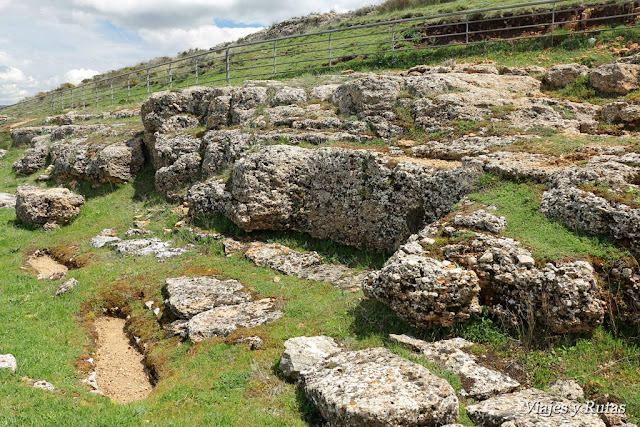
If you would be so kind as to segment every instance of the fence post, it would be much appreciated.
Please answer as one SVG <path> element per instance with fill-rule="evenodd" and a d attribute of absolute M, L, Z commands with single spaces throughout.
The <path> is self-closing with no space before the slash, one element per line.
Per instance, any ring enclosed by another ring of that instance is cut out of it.
<path fill-rule="evenodd" d="M 51 95 L 51 101 L 52 113 L 56 112 L 55 111 L 55 95 L 53 92 Z"/>
<path fill-rule="evenodd" d="M 274 77 L 277 73 L 277 41 L 274 41 L 273 46 L 273 71 Z"/>
<path fill-rule="evenodd" d="M 85 90 L 85 86 L 83 86 L 82 89 L 82 98 L 83 106 L 83 110 L 86 109 L 86 105 Z"/>
<path fill-rule="evenodd" d="M 229 84 L 230 78 L 230 72 L 229 53 L 229 47 L 227 47 L 225 56 L 226 68 L 226 83 Z"/>
<path fill-rule="evenodd" d="M 552 9 L 552 15 L 551 34 L 551 46 L 555 45 L 554 44 L 554 36 L 555 22 L 555 18 L 556 4 L 554 1 Z"/>
<path fill-rule="evenodd" d="M 70 88 L 70 103 L 71 107 L 70 107 L 73 111 L 74 107 L 74 103 L 73 92 L 73 88 Z"/>
<path fill-rule="evenodd" d="M 99 104 L 98 87 L 97 83 L 96 81 L 95 88 L 96 104 L 96 108 L 97 108 Z"/>
<path fill-rule="evenodd" d="M 195 84 L 198 85 L 199 83 L 199 78 L 198 61 L 198 57 L 196 57 L 195 60 Z"/>
<path fill-rule="evenodd" d="M 469 16 L 467 13 L 465 16 L 465 32 L 466 40 L 465 44 L 469 45 Z"/>
<path fill-rule="evenodd" d="M 110 82 L 110 93 L 111 103 L 113 106 L 114 102 L 114 96 L 113 83 L 113 79 L 111 79 Z"/>
<path fill-rule="evenodd" d="M 170 62 L 169 67 L 169 84 L 171 90 L 173 87 L 172 70 L 172 65 Z"/>
<path fill-rule="evenodd" d="M 62 113 L 64 109 L 64 90 L 61 90 L 60 93 L 61 110 Z"/>
<path fill-rule="evenodd" d="M 149 69 L 147 69 L 146 72 L 146 80 L 147 96 L 149 99 L 150 95 L 150 82 Z"/>
<path fill-rule="evenodd" d="M 127 102 L 130 102 L 130 82 L 131 74 L 128 75 L 127 86 Z"/>
<path fill-rule="evenodd" d="M 333 66 L 332 61 L 332 33 L 329 33 L 328 35 L 328 39 L 329 57 L 329 67 L 331 67 Z"/>

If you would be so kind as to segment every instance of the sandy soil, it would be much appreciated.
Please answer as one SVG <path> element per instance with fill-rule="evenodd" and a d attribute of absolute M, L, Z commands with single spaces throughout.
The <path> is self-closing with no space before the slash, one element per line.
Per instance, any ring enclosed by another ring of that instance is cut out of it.
<path fill-rule="evenodd" d="M 127 403 L 144 399 L 152 392 L 152 386 L 146 374 L 142 356 L 130 343 L 124 331 L 125 320 L 121 319 L 108 317 L 103 317 L 96 320 L 95 325 L 98 336 L 98 346 L 95 363 L 96 369 L 97 385 L 103 394 L 120 403 Z"/>
<path fill-rule="evenodd" d="M 68 268 L 62 264 L 58 263 L 54 259 L 47 255 L 44 255 L 28 260 L 28 265 L 36 271 L 39 276 L 41 274 L 47 277 L 50 277 L 58 273 L 64 273 L 68 271 Z"/>

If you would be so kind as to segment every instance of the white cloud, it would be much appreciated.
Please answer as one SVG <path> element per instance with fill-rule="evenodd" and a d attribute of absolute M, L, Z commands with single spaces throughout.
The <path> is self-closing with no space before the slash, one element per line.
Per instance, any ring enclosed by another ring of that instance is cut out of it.
<path fill-rule="evenodd" d="M 212 25 L 207 25 L 192 29 L 171 28 L 159 30 L 145 29 L 140 30 L 140 36 L 145 40 L 155 45 L 176 51 L 181 50 L 187 50 L 193 48 L 200 48 L 205 49 L 216 45 L 223 42 L 237 39 L 262 29 L 264 27 L 226 28 L 222 28 Z"/>
<path fill-rule="evenodd" d="M 70 70 L 64 74 L 63 79 L 66 82 L 72 83 L 72 84 L 76 85 L 80 83 L 85 79 L 90 78 L 101 73 L 95 70 L 82 68 L 78 69 L 74 69 Z"/>
<path fill-rule="evenodd" d="M 32 77 L 25 75 L 23 71 L 17 68 L 6 66 L 0 66 L 0 104 L 10 104 L 15 102 L 29 94 L 29 90 L 37 86 L 37 82 Z"/>

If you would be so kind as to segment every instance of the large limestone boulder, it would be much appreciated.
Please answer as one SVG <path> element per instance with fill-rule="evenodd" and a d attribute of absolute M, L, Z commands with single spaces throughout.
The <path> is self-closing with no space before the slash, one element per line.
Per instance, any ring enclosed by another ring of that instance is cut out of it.
<path fill-rule="evenodd" d="M 245 153 L 253 144 L 253 139 L 251 134 L 238 129 L 229 130 L 210 131 L 205 134 L 203 138 L 203 142 L 206 148 L 202 168 L 202 173 L 205 178 L 211 177 L 225 167 L 233 163 Z"/>
<path fill-rule="evenodd" d="M 64 188 L 42 189 L 31 186 L 23 186 L 18 188 L 17 192 L 16 207 L 16 214 L 21 220 L 29 224 L 39 225 L 48 228 L 66 224 L 79 214 L 81 206 L 84 204 L 84 198 Z"/>
<path fill-rule="evenodd" d="M 536 389 L 528 389 L 522 391 L 498 396 L 466 407 L 466 412 L 473 422 L 481 426 L 500 426 L 510 422 L 515 426 L 552 426 L 575 427 L 605 427 L 606 425 L 596 413 L 589 413 L 588 406 L 575 401 L 560 398 Z M 566 410 L 558 409 L 552 409 L 566 407 Z"/>
<path fill-rule="evenodd" d="M 421 226 L 446 214 L 454 203 L 470 190 L 478 172 L 475 168 L 464 168 L 455 163 L 449 168 L 425 162 L 406 160 L 396 164 L 382 155 L 371 151 L 334 148 L 307 149 L 284 145 L 264 146 L 236 162 L 234 166 L 231 180 L 225 189 L 216 181 L 194 187 L 190 193 L 189 200 L 193 213 L 224 214 L 244 230 L 297 230 L 321 238 L 328 238 L 348 245 L 382 251 L 397 248 L 411 233 L 419 230 Z"/>
<path fill-rule="evenodd" d="M 469 320 L 473 314 L 478 314 L 482 311 L 479 302 L 480 288 L 478 279 L 475 273 L 460 267 L 448 261 L 441 261 L 415 253 L 415 241 L 402 247 L 388 260 L 380 271 L 369 275 L 363 286 L 365 295 L 378 300 L 388 306 L 409 323 L 419 327 L 450 326 L 455 323 Z"/>
<path fill-rule="evenodd" d="M 589 77 L 591 86 L 603 92 L 612 93 L 626 94 L 639 88 L 640 65 L 620 63 L 613 63 L 600 66 L 592 70 Z"/>
<path fill-rule="evenodd" d="M 12 139 L 12 146 L 17 147 L 25 145 L 32 145 L 32 141 L 35 137 L 44 135 L 45 134 L 50 134 L 55 127 L 53 126 L 40 126 L 38 127 L 32 127 L 16 128 L 11 130 L 10 135 Z"/>
<path fill-rule="evenodd" d="M 307 337 L 303 336 L 288 339 L 285 343 L 285 350 L 280 361 L 280 368 L 285 377 L 295 380 L 301 375 L 317 367 L 329 357 L 341 351 L 341 349 L 332 338 L 324 336 Z"/>
<path fill-rule="evenodd" d="M 600 117 L 609 123 L 623 123 L 627 124 L 640 122 L 640 105 L 618 101 L 616 102 L 610 103 L 603 106 L 600 111 Z"/>
<path fill-rule="evenodd" d="M 167 279 L 165 283 L 165 291 L 168 297 L 165 303 L 174 314 L 180 318 L 188 319 L 200 313 L 222 305 L 233 305 L 246 302 L 251 299 L 250 295 L 244 290 L 244 286 L 239 282 L 235 280 L 230 280 L 222 281 L 212 277 L 180 277 Z"/>
<path fill-rule="evenodd" d="M 331 425 L 350 426 L 437 426 L 458 421 L 458 400 L 452 387 L 444 380 L 434 375 L 424 367 L 400 357 L 383 348 L 373 348 L 365 350 L 339 353 L 327 359 L 320 368 L 311 370 L 303 375 L 302 387 L 308 399 L 316 406 L 323 417 Z"/>
<path fill-rule="evenodd" d="M 548 69 L 544 76 L 544 80 L 553 87 L 564 87 L 570 84 L 576 79 L 587 75 L 589 70 L 586 66 L 574 63 L 569 64 L 562 64 L 554 66 Z"/>

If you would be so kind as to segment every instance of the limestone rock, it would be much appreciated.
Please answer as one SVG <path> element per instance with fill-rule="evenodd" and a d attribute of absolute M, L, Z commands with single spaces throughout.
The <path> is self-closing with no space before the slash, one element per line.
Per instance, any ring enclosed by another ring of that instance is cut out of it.
<path fill-rule="evenodd" d="M 0 355 L 0 369 L 7 369 L 12 371 L 15 372 L 17 368 L 17 362 L 15 357 L 11 354 L 7 354 L 3 355 Z"/>
<path fill-rule="evenodd" d="M 62 295 L 71 291 L 78 282 L 75 278 L 71 278 L 58 287 L 56 291 L 55 295 L 58 296 Z"/>
<path fill-rule="evenodd" d="M 395 335 L 391 334 L 389 339 L 421 353 L 429 362 L 438 364 L 462 377 L 463 381 L 463 387 L 460 391 L 460 396 L 468 396 L 480 400 L 486 399 L 492 396 L 513 391 L 521 385 L 517 381 L 502 373 L 481 365 L 477 357 L 466 350 L 475 344 L 461 338 L 457 338 L 430 343 L 412 338 L 405 335 Z"/>
<path fill-rule="evenodd" d="M 569 64 L 562 64 L 553 66 L 546 71 L 544 78 L 547 83 L 554 87 L 564 87 L 570 84 L 578 77 L 586 76 L 589 70 L 586 66 L 574 63 Z"/>
<path fill-rule="evenodd" d="M 26 150 L 24 153 L 12 166 L 13 171 L 17 174 L 24 175 L 29 175 L 44 167 L 46 165 L 49 154 L 49 147 L 47 142 L 42 142 L 37 144 L 32 148 Z"/>
<path fill-rule="evenodd" d="M 514 143 L 515 139 L 511 137 L 497 137 L 493 136 L 485 137 L 471 137 L 467 136 L 449 141 L 431 141 L 411 148 L 411 153 L 417 157 L 451 160 L 459 160 L 467 156 L 475 156 L 489 154 L 491 148 L 508 146 Z"/>
<path fill-rule="evenodd" d="M 432 258 L 411 253 L 413 244 L 409 243 L 400 248 L 385 264 L 381 270 L 370 275 L 363 285 L 364 295 L 378 300 L 394 310 L 401 318 L 418 327 L 449 326 L 455 323 L 466 321 L 473 315 L 481 312 L 479 301 L 480 288 L 478 278 L 474 272 L 458 267 L 447 261 L 442 262 Z"/>
<path fill-rule="evenodd" d="M 316 406 L 323 417 L 330 425 L 351 426 L 406 426 L 441 425 L 457 421 L 458 415 L 458 400 L 452 387 L 444 380 L 437 377 L 422 366 L 397 356 L 382 347 L 364 350 L 339 353 L 326 360 L 322 366 L 303 375 L 302 387 L 308 399 Z"/>
<path fill-rule="evenodd" d="M 222 305 L 233 305 L 243 303 L 250 300 L 250 295 L 244 290 L 244 286 L 239 282 L 235 280 L 230 280 L 222 281 L 212 277 L 181 277 L 167 279 L 165 285 L 165 291 L 169 298 L 165 302 L 167 306 L 174 314 L 180 318 L 189 319 L 200 313 Z"/>
<path fill-rule="evenodd" d="M 212 177 L 223 168 L 228 165 L 232 164 L 246 152 L 253 144 L 251 134 L 235 129 L 232 130 L 209 131 L 203 136 L 203 141 L 206 147 L 204 157 L 202 168 L 202 173 L 205 178 Z"/>
<path fill-rule="evenodd" d="M 528 389 L 521 391 L 492 398 L 476 404 L 467 406 L 466 411 L 473 422 L 482 426 L 499 426 L 509 422 L 515 422 L 519 426 L 547 425 L 573 427 L 605 427 L 605 423 L 596 414 L 586 413 L 586 405 L 581 405 L 577 402 L 559 398 L 536 389 Z M 554 405 L 566 405 L 567 409 L 565 414 L 563 410 L 552 411 Z M 572 410 L 577 404 L 578 412 L 574 417 Z"/>
<path fill-rule="evenodd" d="M 185 248 L 173 247 L 172 242 L 166 242 L 156 238 L 149 239 L 144 239 L 122 240 L 116 241 L 110 244 L 116 252 L 136 256 L 143 256 L 152 255 L 158 258 L 169 258 L 184 255 L 188 250 Z"/>
<path fill-rule="evenodd" d="M 341 351 L 341 349 L 332 338 L 324 336 L 307 337 L 303 336 L 288 339 L 285 343 L 285 349 L 280 361 L 280 368 L 286 378 L 295 380 L 301 375 L 317 367 L 329 357 Z"/>
<path fill-rule="evenodd" d="M 230 306 L 223 305 L 201 313 L 193 317 L 188 321 L 187 328 L 188 338 L 195 342 L 214 337 L 223 337 L 228 335 L 235 330 L 239 328 L 250 328 L 262 325 L 281 317 L 283 313 L 276 309 L 275 300 L 271 298 L 263 299 Z"/>
<path fill-rule="evenodd" d="M 49 391 L 56 391 L 56 390 L 55 386 L 48 382 L 44 380 L 38 380 L 33 383 L 32 387 L 35 388 L 44 390 Z"/>
<path fill-rule="evenodd" d="M 269 103 L 273 106 L 282 105 L 301 104 L 307 102 L 307 95 L 305 90 L 300 88 L 294 88 L 286 86 L 277 91 Z"/>
<path fill-rule="evenodd" d="M 620 63 L 602 65 L 592 70 L 590 74 L 590 82 L 593 87 L 603 92 L 612 93 L 626 94 L 631 91 L 639 88 L 640 65 Z"/>
<path fill-rule="evenodd" d="M 84 198 L 71 192 L 67 189 L 60 188 L 46 189 L 42 189 L 31 186 L 23 186 L 18 188 L 17 192 L 16 207 L 16 214 L 21 220 L 29 224 L 39 225 L 44 226 L 48 224 L 59 225 L 64 225 L 79 214 L 81 206 L 84 204 Z"/>
<path fill-rule="evenodd" d="M 459 214 L 453 217 L 452 222 L 453 225 L 487 231 L 495 233 L 498 233 L 506 227 L 506 219 L 501 216 L 497 216 L 490 213 L 483 209 L 479 209 L 469 214 Z"/>
<path fill-rule="evenodd" d="M 549 392 L 557 396 L 571 400 L 575 400 L 582 401 L 585 397 L 583 388 L 574 380 L 558 380 L 549 385 Z"/>
<path fill-rule="evenodd" d="M 16 204 L 16 196 L 12 194 L 6 193 L 0 193 L 0 209 L 14 209 Z"/>
<path fill-rule="evenodd" d="M 473 181 L 478 175 L 477 169 L 456 167 L 440 169 L 428 163 L 405 161 L 389 165 L 382 155 L 368 151 L 334 148 L 308 149 L 281 145 L 263 147 L 236 162 L 228 188 L 224 188 L 215 181 L 210 191 L 204 186 L 195 187 L 200 194 L 190 191 L 189 201 L 192 211 L 211 214 L 222 213 L 246 231 L 262 229 L 271 230 L 295 230 L 309 233 L 315 237 L 331 239 L 341 243 L 376 250 L 388 250 L 396 247 L 425 223 L 443 216 L 467 192 L 471 190 Z"/>
<path fill-rule="evenodd" d="M 631 103 L 618 101 L 619 102 L 614 102 L 604 105 L 600 111 L 600 115 L 607 123 L 633 123 L 640 122 L 640 105 L 632 104 Z"/>

